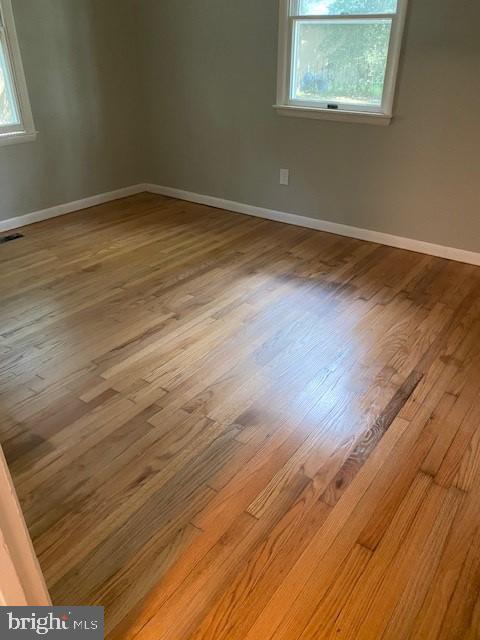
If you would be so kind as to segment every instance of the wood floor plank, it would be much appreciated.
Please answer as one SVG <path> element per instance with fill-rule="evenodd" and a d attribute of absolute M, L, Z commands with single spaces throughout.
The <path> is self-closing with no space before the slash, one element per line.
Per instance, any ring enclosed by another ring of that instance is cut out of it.
<path fill-rule="evenodd" d="M 141 194 L 23 228 L 23 239 L 0 246 L 0 436 L 44 573 L 55 603 L 105 605 L 108 640 L 301 640 L 327 638 L 455 639 L 479 637 L 480 359 L 480 268 L 149 194 Z"/>
<path fill-rule="evenodd" d="M 446 490 L 434 485 L 430 489 L 409 534 L 401 547 L 386 576 L 381 593 L 379 606 L 373 601 L 370 611 L 359 631 L 358 639 L 370 638 L 376 635 L 391 640 L 403 640 L 411 637 L 415 619 L 422 605 L 437 570 L 444 547 L 461 501 L 460 491 Z M 416 567 L 415 573 L 411 569 L 412 565 Z M 393 608 L 389 609 L 392 602 Z"/>
<path fill-rule="evenodd" d="M 369 562 L 355 590 L 338 613 L 335 623 L 326 637 L 330 638 L 355 639 L 371 607 L 372 600 L 380 594 L 383 580 L 386 572 L 399 553 L 399 549 L 406 538 L 432 484 L 432 478 L 419 473 L 413 480 L 392 521 L 375 552 L 370 551 L 371 555 Z"/>

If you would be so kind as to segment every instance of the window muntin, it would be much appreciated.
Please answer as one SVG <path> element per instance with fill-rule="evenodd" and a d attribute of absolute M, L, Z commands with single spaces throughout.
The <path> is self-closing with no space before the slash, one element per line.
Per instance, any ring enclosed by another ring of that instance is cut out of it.
<path fill-rule="evenodd" d="M 391 117 L 396 76 L 407 0 L 280 0 L 280 21 L 279 72 L 277 107 L 302 108 L 310 110 L 361 113 Z"/>
<path fill-rule="evenodd" d="M 0 0 L 0 144 L 33 139 L 35 133 L 23 68 L 15 28 L 11 0 Z"/>

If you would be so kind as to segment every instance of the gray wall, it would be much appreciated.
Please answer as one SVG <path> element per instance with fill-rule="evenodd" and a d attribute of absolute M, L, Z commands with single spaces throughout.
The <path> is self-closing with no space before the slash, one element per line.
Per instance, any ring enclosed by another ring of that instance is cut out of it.
<path fill-rule="evenodd" d="M 141 0 L 144 63 L 148 74 L 146 86 L 151 138 L 148 181 L 271 208 L 476 251 L 480 250 L 480 2 L 471 0 L 411 0 L 394 122 L 389 128 L 279 117 L 272 108 L 275 96 L 278 0 Z M 291 183 L 289 188 L 279 187 L 279 168 L 291 168 Z"/>
<path fill-rule="evenodd" d="M 137 183 L 143 179 L 144 166 L 138 161 L 144 159 L 138 148 L 142 136 L 143 116 L 138 113 L 143 103 L 138 75 L 137 14 L 134 2 L 115 0 L 13 0 L 13 7 L 36 127 L 39 132 L 37 142 L 0 147 L 0 220 Z"/>
<path fill-rule="evenodd" d="M 389 128 L 279 117 L 272 108 L 275 96 L 278 0 L 24 0 L 12 0 L 38 135 L 37 142 L 0 148 L 0 219 L 145 181 L 475 251 L 480 251 L 480 36 L 480 2 L 469 0 L 411 0 L 394 122 Z M 291 168 L 290 188 L 279 186 L 279 168 Z"/>

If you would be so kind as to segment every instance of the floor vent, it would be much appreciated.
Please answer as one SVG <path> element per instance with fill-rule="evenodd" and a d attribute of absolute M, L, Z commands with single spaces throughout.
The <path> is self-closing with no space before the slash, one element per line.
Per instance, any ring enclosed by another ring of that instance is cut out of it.
<path fill-rule="evenodd" d="M 15 234 L 8 235 L 6 236 L 0 237 L 0 244 L 6 243 L 24 237 L 23 235 L 19 233 L 15 233 Z"/>

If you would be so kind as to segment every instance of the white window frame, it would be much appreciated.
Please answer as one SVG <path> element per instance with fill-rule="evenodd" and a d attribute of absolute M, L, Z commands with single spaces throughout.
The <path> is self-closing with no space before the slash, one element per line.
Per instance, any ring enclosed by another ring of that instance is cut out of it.
<path fill-rule="evenodd" d="M 11 0 L 0 0 L 0 38 L 12 80 L 14 97 L 19 115 L 20 123 L 10 126 L 0 126 L 0 146 L 22 142 L 29 142 L 36 139 L 36 134 L 25 77 L 16 30 Z"/>
<path fill-rule="evenodd" d="M 393 14 L 352 14 L 335 16 L 327 15 L 298 16 L 296 9 L 299 0 L 279 0 L 279 38 L 277 92 L 277 101 L 274 107 L 280 115 L 382 125 L 389 125 L 393 116 L 393 107 L 403 35 L 406 17 L 408 0 L 398 0 L 397 12 Z M 388 18 L 392 20 L 392 27 L 387 62 L 382 104 L 378 107 L 369 106 L 365 107 L 354 105 L 339 104 L 335 109 L 328 108 L 326 104 L 315 102 L 295 100 L 291 98 L 291 83 L 293 74 L 292 65 L 294 50 L 293 37 L 295 22 L 299 20 L 338 20 L 351 18 L 367 20 L 371 19 Z"/>

